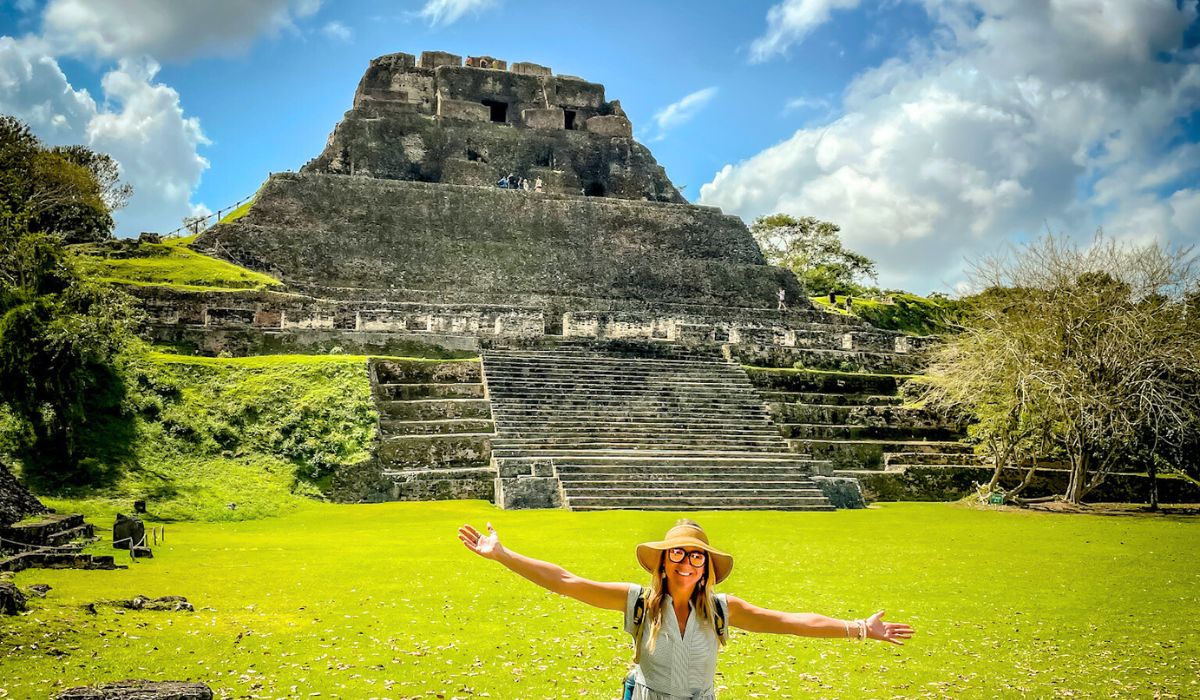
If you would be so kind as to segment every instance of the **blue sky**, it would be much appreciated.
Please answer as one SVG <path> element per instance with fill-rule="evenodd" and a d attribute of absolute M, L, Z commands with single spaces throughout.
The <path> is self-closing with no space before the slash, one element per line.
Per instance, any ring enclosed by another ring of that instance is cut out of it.
<path fill-rule="evenodd" d="M 746 219 L 776 211 L 818 216 L 842 224 L 847 242 L 879 261 L 881 284 L 922 291 L 956 289 L 965 280 L 965 261 L 1047 229 L 1086 237 L 1101 225 L 1111 236 L 1183 244 L 1200 241 L 1200 61 L 1196 3 L 1167 0 L 885 0 L 690 1 L 575 3 L 499 0 L 413 0 L 406 2 L 290 0 L 175 2 L 152 0 L 0 0 L 0 112 L 18 115 L 49 143 L 80 142 L 115 154 L 135 188 L 135 198 L 118 219 L 119 235 L 174 228 L 189 212 L 218 210 L 254 191 L 270 171 L 296 169 L 315 156 L 346 109 L 368 60 L 385 52 L 439 50 L 535 62 L 606 85 L 609 99 L 620 99 L 636 130 L 690 200 L 719 206 Z"/>

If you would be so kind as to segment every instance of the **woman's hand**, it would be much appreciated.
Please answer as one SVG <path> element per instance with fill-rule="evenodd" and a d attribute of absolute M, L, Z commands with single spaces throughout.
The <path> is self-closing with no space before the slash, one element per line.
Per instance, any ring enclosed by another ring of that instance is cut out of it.
<path fill-rule="evenodd" d="M 910 639 L 913 634 L 913 630 L 908 624 L 883 622 L 884 611 L 879 611 L 865 620 L 868 638 L 888 642 L 899 645 L 903 645 L 903 640 Z"/>
<path fill-rule="evenodd" d="M 503 547 L 499 541 L 498 535 L 490 521 L 487 525 L 488 535 L 483 535 L 468 523 L 458 528 L 458 537 L 468 549 L 487 559 L 497 560 L 503 551 Z"/>

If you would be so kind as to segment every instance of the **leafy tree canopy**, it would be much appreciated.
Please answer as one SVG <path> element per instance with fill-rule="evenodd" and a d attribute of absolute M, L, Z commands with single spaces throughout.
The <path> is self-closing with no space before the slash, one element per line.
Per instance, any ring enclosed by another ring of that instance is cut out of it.
<path fill-rule="evenodd" d="M 751 231 L 770 263 L 792 270 L 803 284 L 810 295 L 821 295 L 831 293 L 859 295 L 863 290 L 859 282 L 876 277 L 875 261 L 845 247 L 840 238 L 840 226 L 811 217 L 796 218 L 786 214 L 774 214 L 757 218 L 751 226 Z"/>
<path fill-rule="evenodd" d="M 55 235 L 67 243 L 92 242 L 110 238 L 113 225 L 111 212 L 125 206 L 131 193 L 130 186 L 120 182 L 119 166 L 110 156 L 79 146 L 47 148 L 32 133 L 26 125 L 13 117 L 0 115 L 0 214 L 21 219 L 28 232 Z"/>

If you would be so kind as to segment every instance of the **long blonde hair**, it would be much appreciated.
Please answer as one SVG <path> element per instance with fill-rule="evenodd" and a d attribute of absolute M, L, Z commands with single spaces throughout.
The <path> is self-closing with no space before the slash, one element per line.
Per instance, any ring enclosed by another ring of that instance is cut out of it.
<path fill-rule="evenodd" d="M 669 597 L 667 591 L 667 581 L 665 569 L 666 551 L 660 553 L 657 573 L 652 575 L 646 601 L 646 616 L 650 623 L 646 650 L 651 654 L 656 646 L 656 641 L 663 624 L 663 600 Z M 709 582 L 715 579 L 715 571 L 711 555 L 707 556 L 704 574 L 693 590 L 690 602 L 703 622 L 716 630 L 716 601 Z M 703 530 L 697 523 L 687 518 L 678 520 L 675 526 L 685 525 Z M 724 646 L 726 641 L 722 635 L 718 635 L 719 646 Z"/>

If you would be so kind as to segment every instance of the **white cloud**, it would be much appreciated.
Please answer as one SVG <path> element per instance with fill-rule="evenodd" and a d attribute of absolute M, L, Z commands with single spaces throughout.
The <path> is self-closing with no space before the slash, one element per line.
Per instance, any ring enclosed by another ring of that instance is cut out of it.
<path fill-rule="evenodd" d="M 196 151 L 207 142 L 196 119 L 184 117 L 176 91 L 153 80 L 159 66 L 150 60 L 122 60 L 101 78 L 104 101 L 99 105 L 85 90 L 74 89 L 45 44 L 37 40 L 0 37 L 0 113 L 10 114 L 28 123 L 36 135 L 49 145 L 82 144 L 111 155 L 120 163 L 122 178 L 135 189 L 128 207 L 116 214 L 118 234 L 134 235 L 143 230 L 167 231 L 176 227 L 183 216 L 205 211 L 202 206 L 192 204 L 190 198 L 208 164 Z"/>
<path fill-rule="evenodd" d="M 452 24 L 460 19 L 468 13 L 478 13 L 498 5 L 500 0 L 427 0 L 418 15 L 429 22 L 431 26 L 444 26 Z"/>
<path fill-rule="evenodd" d="M 676 102 L 666 106 L 655 113 L 652 119 L 658 134 L 651 140 L 661 140 L 669 130 L 673 129 L 685 123 L 693 118 L 695 114 L 711 101 L 718 92 L 718 87 L 712 86 L 693 92 Z"/>
<path fill-rule="evenodd" d="M 832 106 L 829 100 L 823 97 L 813 98 L 801 96 L 789 99 L 785 104 L 783 110 L 784 114 L 800 111 L 814 111 L 825 112 L 831 109 Z"/>
<path fill-rule="evenodd" d="M 57 54 L 90 55 L 112 59 L 150 54 L 160 60 L 181 60 L 197 55 L 245 50 L 260 34 L 276 35 L 283 30 L 295 30 L 295 21 L 312 16 L 320 8 L 320 0 L 206 0 L 202 2 L 147 0 L 50 0 L 43 13 L 43 36 L 54 45 Z"/>
<path fill-rule="evenodd" d="M 321 29 L 322 34 L 331 39 L 338 41 L 348 42 L 353 39 L 353 33 L 351 29 L 339 21 L 330 21 L 324 25 Z"/>
<path fill-rule="evenodd" d="M 815 29 L 829 21 L 834 11 L 852 9 L 858 6 L 861 0 L 785 0 L 783 2 L 770 8 L 767 15 L 768 28 L 766 34 L 754 40 L 750 47 L 750 57 L 752 62 L 761 62 L 782 54 L 794 44 L 801 42 Z"/>
<path fill-rule="evenodd" d="M 953 286 L 962 278 L 963 258 L 995 249 L 1003 238 L 1051 229 L 1086 235 L 1099 224 L 1116 236 L 1155 235 L 1180 243 L 1200 241 L 1200 198 L 1193 183 L 1200 177 L 1200 146 L 1179 145 L 1177 120 L 1200 109 L 1200 67 L 1179 52 L 1184 29 L 1196 19 L 1197 9 L 1153 0 L 1059 0 L 1053 3 L 1012 3 L 1007 0 L 923 0 L 936 29 L 926 45 L 858 76 L 844 93 L 842 117 L 795 132 L 792 137 L 740 163 L 725 166 L 701 190 L 701 203 L 720 206 L 748 218 L 777 210 L 839 222 L 849 245 L 879 260 L 882 284 L 921 291 Z"/>

